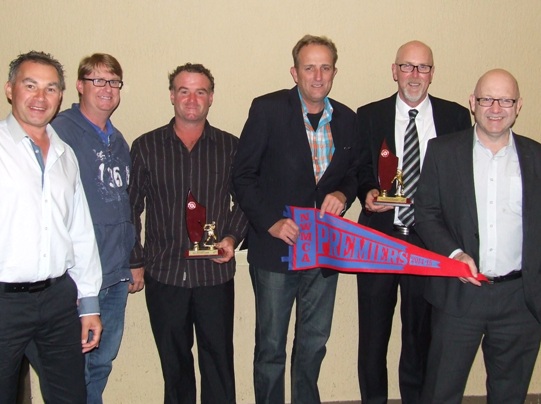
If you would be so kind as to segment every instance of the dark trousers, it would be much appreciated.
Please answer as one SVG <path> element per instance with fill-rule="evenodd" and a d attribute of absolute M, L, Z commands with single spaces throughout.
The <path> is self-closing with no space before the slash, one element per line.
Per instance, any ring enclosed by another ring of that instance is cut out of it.
<path fill-rule="evenodd" d="M 539 349 L 541 337 L 541 326 L 526 306 L 521 279 L 491 285 L 484 283 L 477 290 L 477 297 L 466 313 L 460 317 L 454 317 L 437 308 L 433 308 L 432 323 L 433 333 L 428 360 L 426 381 L 423 390 L 423 403 L 430 404 L 436 403 L 461 404 L 470 369 L 480 345 L 482 349 L 487 375 L 487 404 L 521 404 L 525 402 L 528 388 Z M 463 287 L 476 287 L 469 284 Z"/>
<path fill-rule="evenodd" d="M 201 404 L 235 403 L 234 357 L 233 346 L 234 299 L 234 279 L 220 285 L 189 289 L 160 283 L 145 273 L 146 301 L 153 333 L 160 358 L 165 385 L 164 392 L 164 400 L 165 404 L 196 403 L 196 383 L 192 349 L 194 341 L 194 327 L 197 339 L 199 368 L 201 375 Z"/>
<path fill-rule="evenodd" d="M 0 290 L 0 311 L 1 315 L 0 340 L 0 403 L 16 403 L 19 370 L 26 347 L 32 340 L 35 344 L 42 364 L 43 374 L 39 376 L 49 385 L 50 403 L 82 404 L 86 403 L 86 391 L 84 373 L 84 360 L 81 344 L 81 324 L 77 310 L 77 289 L 72 279 L 68 276 L 43 291 L 31 293 L 27 292 L 9 293 Z"/>
<path fill-rule="evenodd" d="M 427 278 L 421 276 L 385 274 L 366 274 L 357 274 L 359 329 L 358 372 L 362 403 L 367 404 L 387 403 L 388 396 L 387 351 L 391 333 L 393 317 L 397 300 L 398 289 L 400 288 L 401 304 L 400 311 L 402 326 L 401 336 L 402 342 L 398 373 L 401 397 L 404 404 L 416 404 L 420 402 L 430 339 L 430 306 L 423 296 Z M 401 237 L 396 234 L 391 234 L 396 237 L 422 247 L 420 239 L 414 233 L 407 237 Z"/>

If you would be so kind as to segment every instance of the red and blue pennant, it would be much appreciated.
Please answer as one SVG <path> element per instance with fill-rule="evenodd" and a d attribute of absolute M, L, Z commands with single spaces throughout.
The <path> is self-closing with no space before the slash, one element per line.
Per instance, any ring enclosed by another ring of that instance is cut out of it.
<path fill-rule="evenodd" d="M 358 273 L 385 273 L 430 276 L 461 277 L 471 277 L 471 272 L 467 264 L 435 253 L 389 236 L 367 227 L 338 216 L 327 213 L 321 219 L 319 209 L 288 206 L 286 210 L 287 215 L 300 227 L 300 234 L 296 243 L 289 247 L 289 257 L 285 258 L 289 263 L 289 270 L 306 270 L 318 267 L 328 268 L 343 272 Z M 483 275 L 479 274 L 477 280 L 487 280 Z"/>

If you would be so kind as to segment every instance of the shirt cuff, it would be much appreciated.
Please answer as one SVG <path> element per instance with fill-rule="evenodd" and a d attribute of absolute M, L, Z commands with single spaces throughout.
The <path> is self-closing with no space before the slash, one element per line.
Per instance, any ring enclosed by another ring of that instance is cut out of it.
<path fill-rule="evenodd" d="M 99 300 L 98 296 L 88 297 L 80 298 L 78 302 L 78 308 L 79 316 L 85 316 L 95 314 L 100 315 Z"/>
<path fill-rule="evenodd" d="M 463 252 L 463 250 L 459 248 L 459 249 L 454 250 L 449 256 L 449 258 L 453 259 L 454 258 L 458 255 L 458 254 Z"/>

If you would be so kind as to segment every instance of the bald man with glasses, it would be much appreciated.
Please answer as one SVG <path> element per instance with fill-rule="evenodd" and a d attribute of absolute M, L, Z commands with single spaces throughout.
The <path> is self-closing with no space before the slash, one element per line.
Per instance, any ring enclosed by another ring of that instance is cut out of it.
<path fill-rule="evenodd" d="M 481 76 L 469 101 L 475 120 L 475 126 L 459 133 L 430 141 L 416 196 L 416 230 L 430 250 L 466 263 L 471 271 L 471 277 L 458 279 L 435 277 L 429 279 L 424 295 L 432 305 L 432 335 L 422 402 L 428 404 L 436 403 L 461 404 L 471 366 L 481 345 L 487 374 L 487 403 L 521 404 L 525 402 L 541 339 L 541 252 L 539 246 L 539 230 L 541 226 L 538 203 L 541 198 L 539 179 L 541 175 L 541 144 L 531 139 L 518 135 L 511 129 L 522 107 L 522 100 L 516 79 L 506 70 L 494 69 Z M 478 273 L 485 275 L 489 282 L 478 282 Z"/>
<path fill-rule="evenodd" d="M 431 96 L 427 93 L 435 72 L 432 50 L 425 44 L 419 41 L 411 41 L 401 46 L 392 65 L 392 76 L 398 87 L 398 92 L 388 98 L 360 107 L 357 112 L 362 146 L 358 196 L 363 207 L 358 222 L 386 234 L 422 247 L 424 246 L 415 232 L 414 209 L 398 208 L 375 204 L 375 198 L 380 195 L 379 172 L 379 158 L 384 141 L 390 152 L 398 157 L 398 169 L 402 169 L 405 194 L 412 200 L 428 140 L 435 137 L 471 127 L 470 112 L 458 104 Z M 419 403 L 425 369 L 430 333 L 430 309 L 423 296 L 425 278 L 420 276 L 387 274 L 358 274 L 359 349 L 358 368 L 362 401 L 369 404 L 386 403 L 388 395 L 387 366 L 387 351 L 399 287 L 401 296 L 402 342 L 399 369 L 399 381 L 402 403 Z"/>

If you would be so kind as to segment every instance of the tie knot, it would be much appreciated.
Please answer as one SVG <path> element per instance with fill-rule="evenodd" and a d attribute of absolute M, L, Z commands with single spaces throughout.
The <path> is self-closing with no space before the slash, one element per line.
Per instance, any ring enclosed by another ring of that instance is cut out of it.
<path fill-rule="evenodd" d="M 418 110 L 414 109 L 410 109 L 412 110 L 409 110 L 409 118 L 411 119 L 415 119 L 418 113 Z"/>

